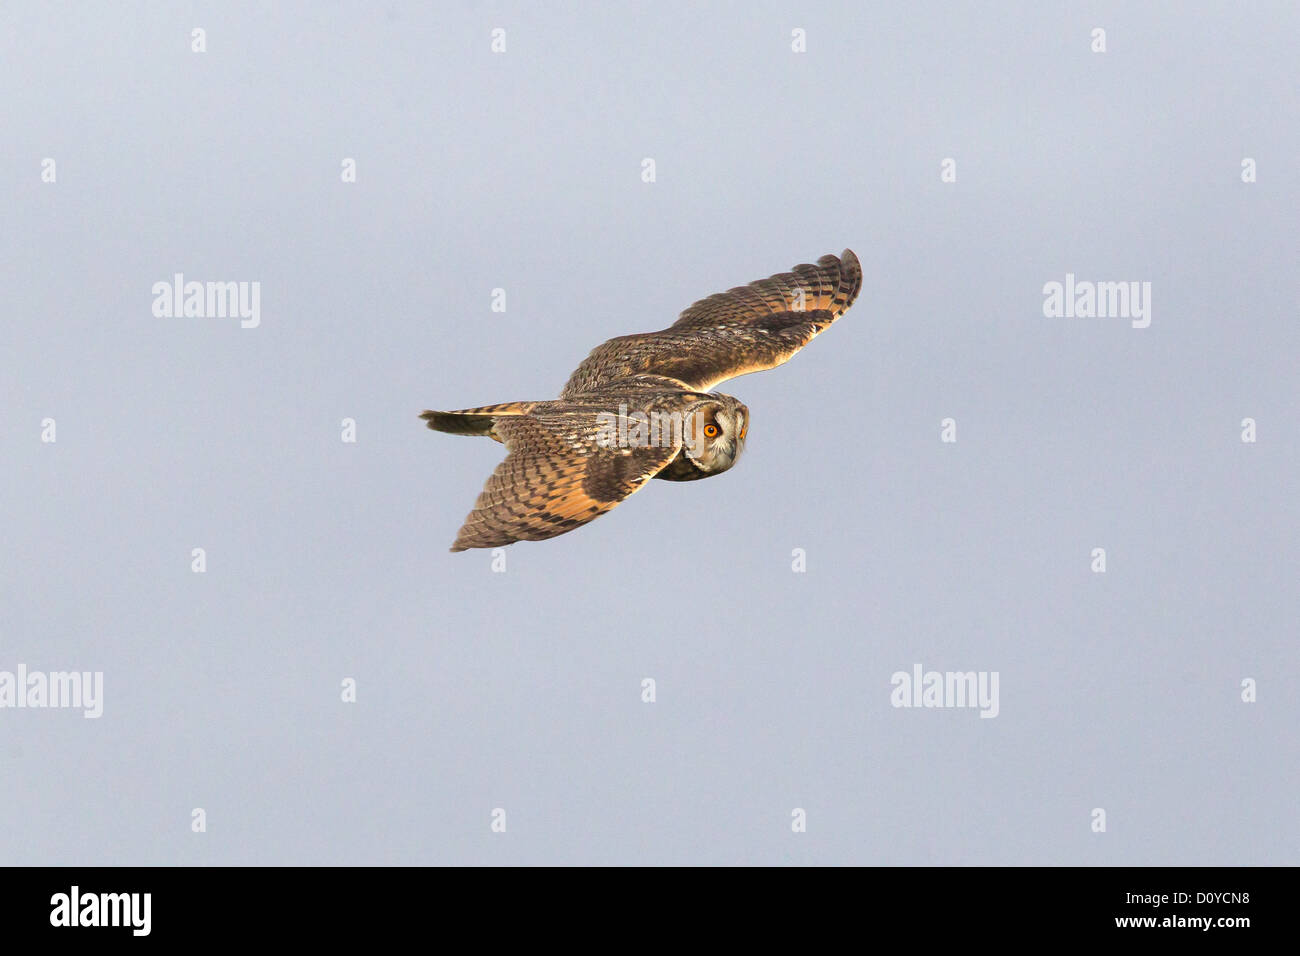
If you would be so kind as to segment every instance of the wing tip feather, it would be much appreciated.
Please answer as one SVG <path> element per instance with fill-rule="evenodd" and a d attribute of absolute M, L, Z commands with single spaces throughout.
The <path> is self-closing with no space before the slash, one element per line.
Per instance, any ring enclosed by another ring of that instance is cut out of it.
<path fill-rule="evenodd" d="M 832 255 L 824 256 L 820 264 L 830 265 L 834 263 L 839 269 L 839 281 L 833 302 L 835 311 L 837 316 L 846 311 L 855 301 L 861 289 L 863 278 L 861 264 L 856 254 L 851 249 L 845 248 L 838 258 Z"/>

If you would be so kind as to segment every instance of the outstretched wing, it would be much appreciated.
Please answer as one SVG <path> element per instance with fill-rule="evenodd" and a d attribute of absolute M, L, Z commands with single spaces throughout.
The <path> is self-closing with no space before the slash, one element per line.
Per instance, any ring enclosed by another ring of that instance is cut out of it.
<path fill-rule="evenodd" d="M 687 309 L 670 328 L 657 332 L 616 337 L 597 347 L 572 375 L 562 395 L 575 395 L 596 389 L 618 380 L 643 375 L 657 375 L 675 379 L 691 389 L 707 391 L 725 380 L 782 365 L 848 309 L 861 289 L 862 275 L 858 259 L 850 249 L 837 256 L 825 255 L 815 264 L 801 264 L 784 273 L 702 299 Z"/>
<path fill-rule="evenodd" d="M 598 517 L 635 492 L 675 457 L 681 443 L 647 447 L 602 447 L 596 439 L 601 433 L 600 423 L 594 410 L 498 418 L 493 428 L 509 452 L 489 479 L 450 550 L 504 546 L 518 540 L 542 540 L 557 536 Z"/>

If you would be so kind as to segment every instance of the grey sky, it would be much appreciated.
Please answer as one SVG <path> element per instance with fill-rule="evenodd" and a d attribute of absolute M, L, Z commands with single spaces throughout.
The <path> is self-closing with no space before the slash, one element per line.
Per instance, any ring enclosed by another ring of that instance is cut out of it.
<path fill-rule="evenodd" d="M 0 669 L 103 671 L 103 713 L 0 708 L 0 863 L 517 863 L 1245 864 L 1300 860 L 1297 632 L 1298 125 L 1295 6 L 730 4 L 653 3 L 628 7 L 227 4 L 0 7 L 1 175 L 7 186 L 0 254 L 9 321 L 0 325 L 5 549 L 0 550 Z M 616 334 L 662 328 L 693 300 L 847 247 L 863 260 L 864 290 L 851 312 L 785 367 L 723 384 L 753 412 L 746 452 L 735 469 L 708 482 L 656 482 L 592 525 L 549 542 L 512 546 L 501 574 L 488 553 L 446 550 L 502 450 L 496 443 L 427 432 L 418 411 L 553 396 L 588 349 Z M 924 669 L 999 672 L 1000 713 L 891 707 L 891 675 Z M 1043 317 L 1043 285 L 1070 274 L 1081 280 L 1151 282 L 1152 321 Z M 196 280 L 260 282 L 262 320 L 154 317 L 151 287 L 178 272 Z M 357 443 L 340 441 L 341 419 L 357 420 Z M 490 52 L 492 28 L 506 29 L 506 53 Z M 1106 53 L 1090 52 L 1092 28 L 1106 29 Z M 191 53 L 192 28 L 206 29 L 206 53 Z M 357 680 L 357 703 L 339 700 L 344 678 Z M 806 29 L 807 53 L 791 52 L 792 29 Z"/>

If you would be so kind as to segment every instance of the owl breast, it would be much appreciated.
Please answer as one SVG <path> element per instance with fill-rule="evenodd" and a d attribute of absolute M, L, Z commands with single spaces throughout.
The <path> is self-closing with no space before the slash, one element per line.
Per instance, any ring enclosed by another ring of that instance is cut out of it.
<path fill-rule="evenodd" d="M 672 481 L 691 481 L 711 477 L 716 472 L 706 472 L 692 462 L 683 448 L 668 465 L 657 473 L 654 478 Z"/>

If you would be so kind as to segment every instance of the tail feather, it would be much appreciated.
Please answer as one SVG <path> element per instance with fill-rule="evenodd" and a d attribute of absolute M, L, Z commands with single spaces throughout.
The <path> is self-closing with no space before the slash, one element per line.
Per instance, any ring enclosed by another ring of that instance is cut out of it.
<path fill-rule="evenodd" d="M 539 402 L 509 402 L 485 406 L 449 411 L 439 411 L 427 410 L 420 415 L 430 429 L 452 434 L 497 437 L 491 430 L 496 419 L 504 417 L 514 417 L 527 415 Z"/>

